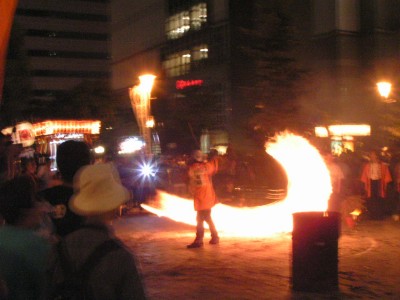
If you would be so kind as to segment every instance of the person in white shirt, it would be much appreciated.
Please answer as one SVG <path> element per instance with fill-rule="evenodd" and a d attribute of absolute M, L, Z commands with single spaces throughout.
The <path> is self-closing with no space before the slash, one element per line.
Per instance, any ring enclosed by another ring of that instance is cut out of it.
<path fill-rule="evenodd" d="M 365 164 L 364 165 L 362 170 L 361 181 L 364 185 L 365 192 L 367 197 L 366 201 L 367 215 L 372 219 L 383 219 L 385 213 L 387 189 L 388 183 L 392 181 L 392 178 L 389 169 L 388 165 L 380 160 L 378 155 L 376 151 L 371 151 L 369 157 L 370 161 Z"/>

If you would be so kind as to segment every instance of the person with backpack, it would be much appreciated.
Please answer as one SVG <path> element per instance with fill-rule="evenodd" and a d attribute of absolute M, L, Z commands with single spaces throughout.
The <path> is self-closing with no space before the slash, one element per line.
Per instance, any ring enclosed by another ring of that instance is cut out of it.
<path fill-rule="evenodd" d="M 128 249 L 114 234 L 110 225 L 116 214 L 116 210 L 130 198 L 129 192 L 122 185 L 117 171 L 113 163 L 101 163 L 85 166 L 78 171 L 74 178 L 74 193 L 69 202 L 69 206 L 72 211 L 84 218 L 84 222 L 80 228 L 63 237 L 57 246 L 50 261 L 49 277 L 51 281 L 50 290 L 51 299 L 105 299 L 109 300 L 116 299 L 146 299 L 144 288 L 134 256 Z"/>

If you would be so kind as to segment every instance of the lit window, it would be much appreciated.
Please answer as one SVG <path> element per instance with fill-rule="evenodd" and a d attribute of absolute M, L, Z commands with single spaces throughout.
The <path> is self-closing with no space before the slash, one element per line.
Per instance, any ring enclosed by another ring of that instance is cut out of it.
<path fill-rule="evenodd" d="M 192 67 L 191 63 L 206 59 L 208 58 L 208 44 L 201 44 L 189 50 L 178 52 L 168 56 L 163 62 L 163 69 L 165 70 L 168 77 L 173 77 L 180 76 L 186 74 L 190 72 Z"/>
<path fill-rule="evenodd" d="M 192 29 L 196 30 L 200 29 L 203 24 L 207 22 L 207 8 L 206 3 L 201 3 L 191 7 L 190 16 L 190 25 Z"/>
<path fill-rule="evenodd" d="M 165 70 L 168 77 L 173 77 L 180 76 L 186 74 L 190 71 L 191 56 L 190 51 L 184 51 L 168 56 L 167 59 L 163 62 L 163 66 Z"/>
<path fill-rule="evenodd" d="M 190 30 L 199 30 L 207 21 L 207 7 L 206 3 L 200 3 L 193 6 L 187 11 L 183 11 L 174 15 L 170 16 L 166 21 L 165 27 L 166 33 L 168 39 L 176 39 L 181 37 Z"/>
<path fill-rule="evenodd" d="M 208 46 L 205 44 L 203 44 L 199 46 L 193 48 L 193 53 L 192 51 L 193 57 L 193 61 L 196 61 L 208 58 Z"/>
<path fill-rule="evenodd" d="M 189 12 L 185 11 L 178 14 L 174 15 L 167 19 L 166 25 L 167 37 L 170 39 L 176 39 L 180 37 L 186 32 L 190 29 L 190 21 Z"/>

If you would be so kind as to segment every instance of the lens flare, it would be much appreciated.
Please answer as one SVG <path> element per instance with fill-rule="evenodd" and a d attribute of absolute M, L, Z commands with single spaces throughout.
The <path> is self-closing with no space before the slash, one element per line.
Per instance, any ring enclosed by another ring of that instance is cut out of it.
<path fill-rule="evenodd" d="M 219 232 L 223 235 L 227 236 L 250 237 L 262 237 L 271 236 L 275 234 L 291 232 L 293 227 L 292 213 L 307 211 L 326 211 L 328 207 L 328 201 L 332 190 L 329 172 L 318 150 L 313 147 L 305 138 L 286 132 L 275 136 L 273 140 L 266 144 L 266 151 L 280 163 L 286 172 L 288 178 L 287 197 L 283 200 L 271 204 L 255 207 L 234 207 L 222 204 L 216 205 L 212 212 L 213 219 Z M 176 221 L 195 226 L 196 214 L 193 207 L 193 201 L 163 192 L 159 190 L 157 196 L 152 203 L 142 205 L 143 208 L 159 216 L 166 217 Z"/>

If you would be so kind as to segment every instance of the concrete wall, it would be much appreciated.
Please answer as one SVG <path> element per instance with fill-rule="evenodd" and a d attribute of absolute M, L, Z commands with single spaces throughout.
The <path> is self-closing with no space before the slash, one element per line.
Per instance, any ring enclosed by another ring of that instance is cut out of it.
<path fill-rule="evenodd" d="M 160 48 L 165 40 L 165 32 L 166 4 L 164 0 L 149 0 L 145 1 L 137 0 L 116 0 L 111 2 L 112 20 L 112 24 L 111 28 L 112 32 L 112 88 L 116 90 L 125 89 L 136 84 L 138 76 L 146 72 L 152 73 L 157 76 L 160 76 Z"/>

